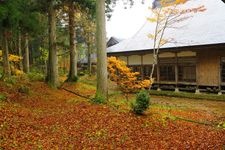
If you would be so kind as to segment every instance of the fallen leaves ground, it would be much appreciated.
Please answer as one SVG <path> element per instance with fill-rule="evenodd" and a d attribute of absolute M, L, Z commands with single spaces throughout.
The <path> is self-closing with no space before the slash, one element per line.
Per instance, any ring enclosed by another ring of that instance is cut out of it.
<path fill-rule="evenodd" d="M 225 147 L 225 130 L 215 127 L 218 122 L 224 121 L 224 109 L 216 110 L 217 106 L 225 108 L 225 102 L 206 101 L 207 106 L 202 101 L 175 99 L 163 97 L 152 97 L 152 106 L 145 116 L 136 116 L 132 114 L 126 106 L 128 102 L 124 100 L 121 103 L 122 96 L 112 96 L 110 104 L 104 105 L 96 105 L 91 103 L 87 100 L 68 92 L 64 90 L 55 90 L 48 88 L 48 86 L 41 82 L 28 83 L 25 85 L 30 87 L 31 91 L 29 95 L 19 93 L 16 87 L 7 86 L 0 82 L 0 92 L 7 95 L 7 102 L 0 102 L 0 149 L 86 149 L 179 149 L 202 149 L 223 150 Z M 79 83 L 75 85 L 64 85 L 66 88 L 87 96 L 91 96 L 95 93 L 95 89 L 83 83 Z M 196 121 L 194 122 L 174 119 L 174 116 Z M 214 126 L 200 124 L 195 122 L 208 122 Z"/>

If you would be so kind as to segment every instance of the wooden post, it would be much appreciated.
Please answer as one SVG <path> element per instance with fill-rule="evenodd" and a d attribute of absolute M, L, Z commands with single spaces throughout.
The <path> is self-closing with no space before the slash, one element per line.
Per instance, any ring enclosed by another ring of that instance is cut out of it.
<path fill-rule="evenodd" d="M 198 54 L 198 52 L 196 52 L 196 89 L 195 94 L 200 94 L 199 85 L 198 71 L 198 68 L 197 70 L 199 61 Z"/>
<path fill-rule="evenodd" d="M 141 55 L 141 79 L 143 80 L 144 79 L 143 70 L 144 69 L 143 66 L 143 55 Z"/>
<path fill-rule="evenodd" d="M 221 57 L 219 57 L 220 61 L 219 59 L 219 67 L 218 65 L 219 69 L 219 77 L 218 81 L 219 80 L 218 86 L 219 90 L 218 88 L 219 92 L 218 90 L 218 95 L 222 95 L 221 89 L 222 75 L 222 64 L 223 58 Z"/>
<path fill-rule="evenodd" d="M 127 56 L 127 66 L 129 66 L 129 56 Z"/>
<path fill-rule="evenodd" d="M 177 52 L 175 52 L 175 57 L 176 61 L 175 68 L 175 81 L 176 87 L 175 88 L 175 92 L 179 92 L 178 85 L 178 59 Z"/>

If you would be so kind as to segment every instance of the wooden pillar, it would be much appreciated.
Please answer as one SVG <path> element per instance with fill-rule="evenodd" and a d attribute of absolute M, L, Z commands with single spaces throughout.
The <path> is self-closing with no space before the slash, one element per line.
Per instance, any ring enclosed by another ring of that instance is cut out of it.
<path fill-rule="evenodd" d="M 144 68 L 143 63 L 143 55 L 141 55 L 141 78 L 143 81 L 144 78 L 144 76 L 143 71 L 144 69 L 143 66 Z"/>
<path fill-rule="evenodd" d="M 220 61 L 219 59 L 219 66 L 218 64 L 219 70 L 219 77 L 218 82 L 219 80 L 218 85 L 218 89 L 219 87 L 218 91 L 219 89 L 218 94 L 218 95 L 222 95 L 221 89 L 222 75 L 222 57 L 219 57 Z"/>
<path fill-rule="evenodd" d="M 179 92 L 178 85 L 178 59 L 177 52 L 175 52 L 175 81 L 176 87 L 175 88 L 175 92 Z"/>
<path fill-rule="evenodd" d="M 195 94 L 200 94 L 199 85 L 199 81 L 198 70 L 199 60 L 198 56 L 198 52 L 196 52 L 196 89 Z"/>

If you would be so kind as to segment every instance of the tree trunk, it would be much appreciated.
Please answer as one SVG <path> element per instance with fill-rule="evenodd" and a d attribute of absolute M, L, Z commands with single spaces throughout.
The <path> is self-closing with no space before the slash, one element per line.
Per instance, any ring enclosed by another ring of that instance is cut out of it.
<path fill-rule="evenodd" d="M 25 35 L 24 48 L 25 46 L 23 61 L 24 59 L 24 64 L 23 68 L 25 73 L 29 73 L 29 69 L 30 71 L 29 66 L 29 37 L 27 32 Z"/>
<path fill-rule="evenodd" d="M 18 53 L 19 57 L 23 58 L 22 57 L 21 41 L 21 34 L 19 30 L 17 42 Z M 20 70 L 23 70 L 23 62 L 21 61 L 20 60 L 19 65 Z"/>
<path fill-rule="evenodd" d="M 54 8 L 54 4 L 53 1 L 50 1 L 49 4 L 49 13 L 48 11 L 49 19 L 49 50 L 48 65 L 48 69 L 46 81 L 54 88 L 56 88 L 58 85 L 58 62 L 57 58 L 56 41 L 56 12 Z"/>
<path fill-rule="evenodd" d="M 87 44 L 88 48 L 88 55 L 87 53 L 88 60 L 87 65 L 88 63 L 88 72 L 90 76 L 92 74 L 92 70 L 91 66 L 92 68 L 91 55 L 91 44 L 89 43 Z"/>
<path fill-rule="evenodd" d="M 150 80 L 153 79 L 154 69 L 155 71 L 155 66 L 158 65 L 158 54 L 155 54 L 154 52 L 153 57 L 153 62 L 151 71 L 150 76 Z M 152 86 L 152 84 L 150 84 L 149 88 L 149 92 L 151 90 Z"/>
<path fill-rule="evenodd" d="M 6 78 L 11 76 L 11 72 L 9 60 L 8 54 L 9 56 L 8 43 L 8 35 L 7 31 L 2 32 L 4 33 L 3 40 L 3 48 L 2 52 L 3 60 L 3 78 Z"/>
<path fill-rule="evenodd" d="M 97 94 L 102 97 L 106 99 L 107 99 L 107 92 L 108 94 L 107 87 L 107 64 L 106 45 L 106 37 L 105 18 L 105 0 L 97 0 L 96 13 L 97 21 L 96 19 L 97 25 Z"/>
<path fill-rule="evenodd" d="M 75 43 L 76 38 L 75 23 L 75 11 L 73 1 L 70 1 L 69 6 L 70 6 L 69 9 L 69 26 L 70 42 L 70 66 L 69 75 L 67 81 L 76 81 L 77 73 L 77 60 L 76 45 L 76 41 Z"/>

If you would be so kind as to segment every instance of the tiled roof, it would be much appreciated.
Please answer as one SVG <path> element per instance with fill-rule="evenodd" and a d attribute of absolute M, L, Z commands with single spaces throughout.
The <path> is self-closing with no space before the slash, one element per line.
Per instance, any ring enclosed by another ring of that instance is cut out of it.
<path fill-rule="evenodd" d="M 168 39 L 173 38 L 175 42 L 166 44 L 161 48 L 168 48 L 179 47 L 192 46 L 205 45 L 225 43 L 225 4 L 220 0 L 190 0 L 184 4 L 178 7 L 185 8 L 196 8 L 203 5 L 206 9 L 206 11 L 192 14 L 191 17 L 179 23 L 177 23 L 178 29 L 169 28 L 165 30 L 164 38 Z M 153 40 L 147 37 L 150 33 L 154 33 L 155 24 L 148 21 L 146 21 L 140 30 L 131 38 L 123 41 L 107 49 L 108 53 L 120 52 L 133 51 L 153 49 Z"/>

